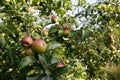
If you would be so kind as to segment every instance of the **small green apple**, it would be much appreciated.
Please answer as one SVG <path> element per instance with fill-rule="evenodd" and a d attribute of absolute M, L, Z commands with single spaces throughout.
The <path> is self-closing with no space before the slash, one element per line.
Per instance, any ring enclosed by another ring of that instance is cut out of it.
<path fill-rule="evenodd" d="M 48 36 L 49 34 L 49 30 L 47 29 L 43 29 L 42 32 L 44 36 Z"/>
<path fill-rule="evenodd" d="M 31 6 L 27 7 L 26 6 L 26 11 L 29 12 L 35 12 L 35 9 Z"/>

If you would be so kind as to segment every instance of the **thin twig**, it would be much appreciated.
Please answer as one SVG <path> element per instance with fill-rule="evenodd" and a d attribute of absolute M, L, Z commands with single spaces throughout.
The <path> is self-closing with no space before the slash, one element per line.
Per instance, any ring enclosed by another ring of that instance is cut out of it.
<path fill-rule="evenodd" d="M 44 69 L 46 74 L 47 74 L 48 80 L 52 80 L 50 76 L 49 75 L 49 74 L 46 69 L 45 65 L 43 63 L 39 57 L 39 60 Z"/>

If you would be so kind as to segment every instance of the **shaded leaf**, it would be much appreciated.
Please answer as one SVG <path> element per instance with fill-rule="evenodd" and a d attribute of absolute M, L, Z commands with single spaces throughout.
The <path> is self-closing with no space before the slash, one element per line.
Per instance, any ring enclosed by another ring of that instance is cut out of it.
<path fill-rule="evenodd" d="M 8 28 L 6 27 L 8 26 L 4 25 L 4 23 L 0 23 L 0 31 L 1 31 L 7 34 L 13 34 L 13 32 Z"/>
<path fill-rule="evenodd" d="M 42 66 L 45 66 L 47 73 L 51 74 L 51 71 L 50 73 L 49 69 L 51 58 L 47 56 L 43 55 L 38 54 L 40 55 L 38 55 L 40 61 L 42 64 Z"/>
<path fill-rule="evenodd" d="M 61 1 L 58 1 L 57 3 L 57 7 L 61 7 Z"/>
<path fill-rule="evenodd" d="M 53 76 L 58 77 L 61 75 L 62 75 L 68 71 L 68 67 L 66 66 L 62 67 L 60 67 L 55 69 L 53 72 L 55 75 Z"/>
<path fill-rule="evenodd" d="M 42 80 L 53 80 L 51 79 L 50 79 L 46 76 L 41 79 Z"/>
<path fill-rule="evenodd" d="M 0 36 L 0 48 L 3 48 L 5 45 L 5 39 L 1 34 Z"/>
<path fill-rule="evenodd" d="M 89 37 L 89 31 L 87 30 L 82 30 L 82 40 L 84 40 Z"/>
<path fill-rule="evenodd" d="M 38 75 L 31 77 L 26 77 L 26 80 L 40 80 L 46 75 L 44 74 L 38 74 Z"/>
<path fill-rule="evenodd" d="M 19 66 L 20 70 L 21 69 L 27 66 L 32 63 L 36 62 L 36 60 L 34 56 L 26 56 L 28 57 L 24 57 L 20 63 Z"/>

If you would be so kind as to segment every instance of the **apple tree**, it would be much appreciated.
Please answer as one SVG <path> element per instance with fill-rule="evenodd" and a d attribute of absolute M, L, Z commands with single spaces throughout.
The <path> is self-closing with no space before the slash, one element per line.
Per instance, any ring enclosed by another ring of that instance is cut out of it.
<path fill-rule="evenodd" d="M 116 0 L 97 1 L 95 4 L 90 4 L 85 1 L 87 0 L 78 0 L 78 4 L 74 4 L 69 0 L 2 0 L 0 3 L 0 79 L 3 80 L 83 80 L 97 80 L 99 79 L 104 80 L 109 79 L 114 79 L 119 80 L 115 77 L 109 78 L 109 75 L 105 75 L 107 74 L 106 65 L 111 64 L 119 65 L 120 56 L 119 55 L 119 48 L 120 48 L 119 44 L 120 36 L 119 30 L 120 22 L 119 24 L 120 16 L 120 9 L 119 11 L 120 6 L 118 1 Z"/>

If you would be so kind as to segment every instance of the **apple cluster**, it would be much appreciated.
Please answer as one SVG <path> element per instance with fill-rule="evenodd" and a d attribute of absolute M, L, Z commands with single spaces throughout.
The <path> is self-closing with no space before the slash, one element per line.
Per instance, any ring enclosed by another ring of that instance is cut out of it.
<path fill-rule="evenodd" d="M 41 39 L 37 39 L 33 40 L 30 36 L 26 36 L 22 38 L 21 43 L 22 45 L 25 49 L 25 54 L 28 56 L 33 56 L 37 53 L 42 53 L 46 51 L 46 48 L 47 46 L 45 41 Z"/>

